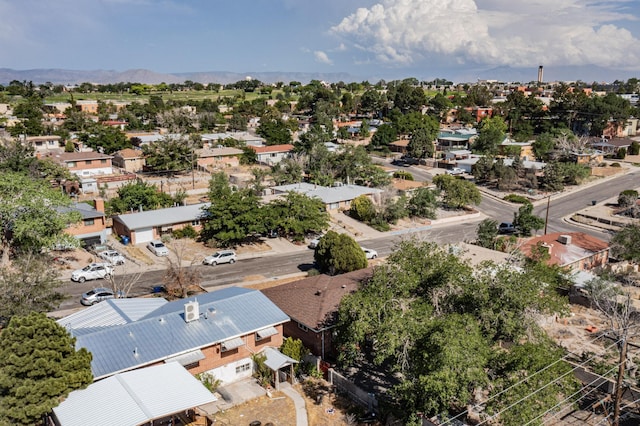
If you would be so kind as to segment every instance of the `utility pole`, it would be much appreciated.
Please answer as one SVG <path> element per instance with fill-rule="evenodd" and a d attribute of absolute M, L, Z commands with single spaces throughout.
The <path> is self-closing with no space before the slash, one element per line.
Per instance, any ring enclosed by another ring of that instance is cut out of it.
<path fill-rule="evenodd" d="M 621 342 L 620 359 L 615 391 L 614 400 L 613 426 L 619 426 L 620 414 L 620 407 L 623 394 L 623 381 L 624 373 L 626 369 L 626 365 L 627 347 L 626 330 L 623 330 L 624 335 Z"/>
<path fill-rule="evenodd" d="M 547 235 L 547 227 L 549 218 L 550 200 L 551 196 L 549 194 L 547 202 L 547 206 L 545 220 L 544 235 Z"/>

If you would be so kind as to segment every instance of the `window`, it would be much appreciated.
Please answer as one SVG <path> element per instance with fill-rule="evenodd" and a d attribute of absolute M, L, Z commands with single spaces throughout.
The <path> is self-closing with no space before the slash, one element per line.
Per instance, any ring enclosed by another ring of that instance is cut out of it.
<path fill-rule="evenodd" d="M 298 328 L 306 332 L 309 330 L 306 326 L 300 323 L 298 323 Z"/>
<path fill-rule="evenodd" d="M 238 374 L 251 370 L 251 365 L 250 363 L 246 363 L 238 366 L 236 366 L 236 374 Z"/>
<path fill-rule="evenodd" d="M 269 155 L 273 158 L 277 157 L 277 153 L 272 153 Z"/>
<path fill-rule="evenodd" d="M 67 163 L 69 168 L 75 168 L 77 165 L 77 163 L 73 161 L 71 162 L 69 162 Z"/>
<path fill-rule="evenodd" d="M 108 160 L 104 159 L 99 160 L 101 161 L 101 164 L 105 164 L 108 162 L 106 161 Z"/>
<path fill-rule="evenodd" d="M 90 226 L 94 225 L 95 222 L 94 219 L 85 219 L 84 222 L 84 226 Z"/>
<path fill-rule="evenodd" d="M 92 164 L 92 160 L 85 160 L 85 164 L 88 165 Z"/>
<path fill-rule="evenodd" d="M 193 220 L 191 223 L 192 226 L 199 226 L 200 224 L 200 220 Z"/>

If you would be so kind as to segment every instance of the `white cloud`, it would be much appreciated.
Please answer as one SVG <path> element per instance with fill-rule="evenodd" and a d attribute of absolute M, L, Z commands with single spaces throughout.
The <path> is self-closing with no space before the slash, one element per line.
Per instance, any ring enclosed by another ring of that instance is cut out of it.
<path fill-rule="evenodd" d="M 603 66 L 636 69 L 640 66 L 640 39 L 620 24 L 625 21 L 636 21 L 638 17 L 625 12 L 626 0 L 539 0 L 528 2 L 505 0 L 383 0 L 369 8 L 360 8 L 330 29 L 332 33 L 342 38 L 344 43 L 361 46 L 379 62 L 399 66 L 419 63 L 423 60 L 437 58 L 454 62 L 526 67 L 540 65 L 580 65 L 597 64 Z"/>
<path fill-rule="evenodd" d="M 326 64 L 332 65 L 334 63 L 332 61 L 325 52 L 321 51 L 314 51 L 314 56 L 316 61 L 321 63 Z"/>

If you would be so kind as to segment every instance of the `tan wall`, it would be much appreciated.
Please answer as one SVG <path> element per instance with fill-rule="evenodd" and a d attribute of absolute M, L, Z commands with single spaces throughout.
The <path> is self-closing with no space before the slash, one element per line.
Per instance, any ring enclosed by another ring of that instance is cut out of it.
<path fill-rule="evenodd" d="M 64 231 L 71 235 L 78 235 L 98 232 L 102 231 L 106 228 L 105 219 L 104 217 L 94 218 L 94 225 L 85 225 L 83 220 L 78 224 L 69 227 Z"/>
<path fill-rule="evenodd" d="M 220 165 L 232 167 L 237 167 L 239 164 L 239 159 L 236 157 L 209 157 L 205 158 L 199 158 L 197 162 L 198 166 L 202 166 L 203 167 Z"/>
<path fill-rule="evenodd" d="M 85 160 L 81 160 L 75 161 L 75 167 L 70 167 L 68 162 L 66 163 L 69 170 L 72 171 L 98 169 L 102 168 L 111 167 L 112 163 L 111 159 L 107 158 L 104 164 L 101 159 Z"/>
<path fill-rule="evenodd" d="M 591 175 L 594 176 L 605 177 L 614 175 L 623 172 L 623 169 L 620 167 L 592 167 L 591 170 Z"/>

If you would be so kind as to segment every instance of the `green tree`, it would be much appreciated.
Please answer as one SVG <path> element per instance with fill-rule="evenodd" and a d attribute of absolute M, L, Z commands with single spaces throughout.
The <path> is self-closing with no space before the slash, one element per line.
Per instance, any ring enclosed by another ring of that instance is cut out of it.
<path fill-rule="evenodd" d="M 266 230 L 264 222 L 261 220 L 262 216 L 258 199 L 251 190 L 246 189 L 231 192 L 228 196 L 223 199 L 210 197 L 211 203 L 206 210 L 208 217 L 200 234 L 200 239 L 211 245 L 226 247 L 241 243 L 251 235 L 262 233 Z"/>
<path fill-rule="evenodd" d="M 376 214 L 376 210 L 373 201 L 367 195 L 362 195 L 355 198 L 351 203 L 349 212 L 351 217 L 366 223 L 370 222 L 374 218 Z"/>
<path fill-rule="evenodd" d="M 544 174 L 541 185 L 544 190 L 551 191 L 561 191 L 564 187 L 564 182 L 565 176 L 562 169 L 564 167 L 557 161 L 551 161 L 546 164 L 544 170 Z"/>
<path fill-rule="evenodd" d="M 640 153 L 640 143 L 637 141 L 633 141 L 630 146 L 628 150 L 628 154 L 631 155 L 639 155 Z"/>
<path fill-rule="evenodd" d="M 271 118 L 262 117 L 259 126 L 256 131 L 257 134 L 265 138 L 267 146 L 268 145 L 290 144 L 292 140 L 291 131 L 285 122 L 278 118 L 269 119 Z"/>
<path fill-rule="evenodd" d="M 493 249 L 495 248 L 495 242 L 498 235 L 498 222 L 494 220 L 490 219 L 485 219 L 478 225 L 477 232 L 476 244 L 482 247 Z"/>
<path fill-rule="evenodd" d="M 2 171 L 22 173 L 28 173 L 33 166 L 37 161 L 34 154 L 35 150 L 32 146 L 27 144 L 18 138 L 14 139 L 8 138 L 0 138 L 0 170 Z"/>
<path fill-rule="evenodd" d="M 328 231 L 320 240 L 314 252 L 314 259 L 319 270 L 332 275 L 345 273 L 365 268 L 367 265 L 367 260 L 364 252 L 354 239 L 346 234 L 339 234 L 333 231 Z"/>
<path fill-rule="evenodd" d="M 13 318 L 0 335 L 0 409 L 0 423 L 15 425 L 32 425 L 40 422 L 42 417 L 53 409 L 72 391 L 84 388 L 93 381 L 90 363 L 93 356 L 83 348 L 76 352 L 74 339 L 69 335 L 65 328 L 59 325 L 52 319 L 41 313 L 32 313 L 27 316 Z"/>
<path fill-rule="evenodd" d="M 17 136 L 23 134 L 35 136 L 44 134 L 43 119 L 43 105 L 42 98 L 38 95 L 34 94 L 17 104 L 13 111 L 15 116 L 21 119 L 19 123 L 9 129 L 12 136 Z"/>
<path fill-rule="evenodd" d="M 132 147 L 131 142 L 126 137 L 124 133 L 118 128 L 110 126 L 96 125 L 92 127 L 91 133 L 81 135 L 80 139 L 85 140 L 86 145 L 97 151 L 107 154 L 112 154 L 123 149 Z"/>
<path fill-rule="evenodd" d="M 42 180 L 37 180 L 22 174 L 6 172 L 0 174 L 0 249 L 2 253 L 2 265 L 7 265 L 12 254 L 18 251 L 33 251 L 38 252 L 45 248 L 49 248 L 58 243 L 77 245 L 77 240 L 63 232 L 68 225 L 77 222 L 81 219 L 79 213 L 61 209 L 70 205 L 71 200 L 60 191 L 53 189 L 49 183 Z"/>
<path fill-rule="evenodd" d="M 185 140 L 167 137 L 160 141 L 143 146 L 143 152 L 147 168 L 156 172 L 182 172 L 196 167 L 197 156 L 194 151 L 194 147 Z"/>
<path fill-rule="evenodd" d="M 159 208 L 168 207 L 172 205 L 174 201 L 170 195 L 159 191 L 154 184 L 145 182 L 141 180 L 137 180 L 134 182 L 128 183 L 117 189 L 117 197 L 112 199 L 109 203 L 110 210 L 114 213 L 123 213 L 135 210 L 153 210 Z"/>
<path fill-rule="evenodd" d="M 496 116 L 497 117 L 487 118 L 480 122 L 478 136 L 472 145 L 474 151 L 487 154 L 493 154 L 497 152 L 498 146 L 504 139 L 507 130 L 507 126 L 502 117 Z"/>
<path fill-rule="evenodd" d="M 287 337 L 283 342 L 280 348 L 280 352 L 285 355 L 299 362 L 295 367 L 296 372 L 299 371 L 303 360 L 310 352 L 303 344 L 303 343 L 300 339 L 296 339 L 292 337 Z"/>
<path fill-rule="evenodd" d="M 438 129 L 438 125 L 434 119 L 434 124 L 431 128 L 423 127 L 415 130 L 411 136 L 407 149 L 408 153 L 411 157 L 422 159 L 423 158 L 429 158 L 433 156 L 435 152 L 434 142 L 436 138 Z"/>
<path fill-rule="evenodd" d="M 615 233 L 611 240 L 610 244 L 612 257 L 621 260 L 627 260 L 635 262 L 640 262 L 640 224 L 632 223 L 625 226 Z"/>
<path fill-rule="evenodd" d="M 532 230 L 538 231 L 544 227 L 545 223 L 544 219 L 534 215 L 533 212 L 533 204 L 529 202 L 520 207 L 518 211 L 514 215 L 513 224 L 520 234 L 524 236 L 530 236 Z"/>
<path fill-rule="evenodd" d="M 433 178 L 433 182 L 437 187 L 440 190 L 444 192 L 443 199 L 443 203 L 448 207 L 452 209 L 461 209 L 470 204 L 478 205 L 481 201 L 481 194 L 475 185 L 471 182 L 463 179 L 459 179 L 449 175 L 442 174 Z"/>
<path fill-rule="evenodd" d="M 294 241 L 303 241 L 306 234 L 323 232 L 329 225 L 329 215 L 326 210 L 323 202 L 318 198 L 311 198 L 303 194 L 293 191 L 289 191 L 284 197 L 271 201 L 264 209 L 264 215 L 268 218 L 266 221 L 268 229 L 279 229 L 281 234 L 287 235 Z"/>
<path fill-rule="evenodd" d="M 56 309 L 66 296 L 59 291 L 63 283 L 60 281 L 58 271 L 51 267 L 51 259 L 46 255 L 30 252 L 23 252 L 13 260 L 11 265 L 0 266 L 0 330 L 14 315 L 26 315 L 32 312 L 48 312 Z"/>
<path fill-rule="evenodd" d="M 422 187 L 415 190 L 407 202 L 407 209 L 410 216 L 413 217 L 435 219 L 436 217 L 437 197 L 436 192 L 428 188 Z"/>
<path fill-rule="evenodd" d="M 636 204 L 638 197 L 638 191 L 634 190 L 625 190 L 620 192 L 618 196 L 618 205 L 621 207 L 630 207 Z"/>
<path fill-rule="evenodd" d="M 373 135 L 370 142 L 367 146 L 367 150 L 372 151 L 378 151 L 389 152 L 389 144 L 397 139 L 397 133 L 394 127 L 390 124 L 382 124 Z"/>

